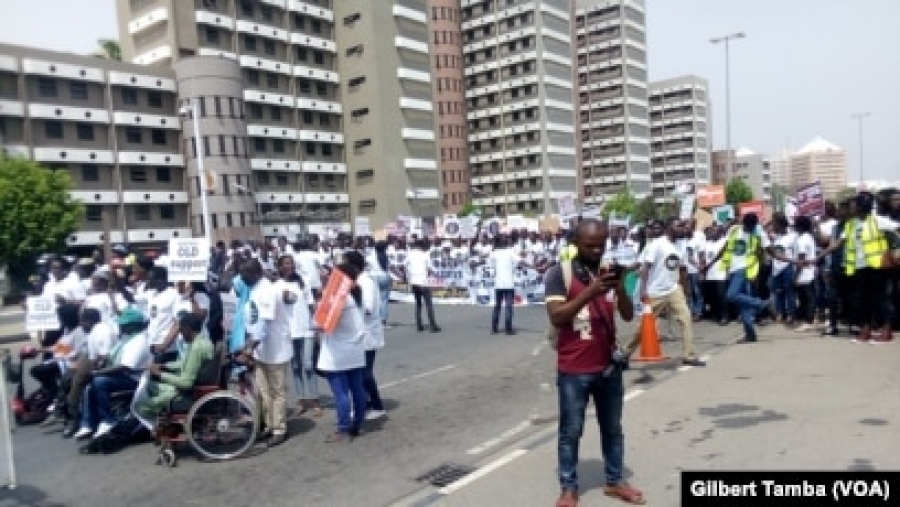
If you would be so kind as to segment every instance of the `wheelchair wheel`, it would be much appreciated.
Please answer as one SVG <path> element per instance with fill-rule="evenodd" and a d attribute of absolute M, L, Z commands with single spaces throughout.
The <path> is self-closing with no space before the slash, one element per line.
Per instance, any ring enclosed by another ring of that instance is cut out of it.
<path fill-rule="evenodd" d="M 253 445 L 258 429 L 258 419 L 255 406 L 242 397 L 230 391 L 218 391 L 205 395 L 193 404 L 187 416 L 185 429 L 188 440 L 192 447 L 204 457 L 215 460 L 227 460 L 241 455 Z"/>

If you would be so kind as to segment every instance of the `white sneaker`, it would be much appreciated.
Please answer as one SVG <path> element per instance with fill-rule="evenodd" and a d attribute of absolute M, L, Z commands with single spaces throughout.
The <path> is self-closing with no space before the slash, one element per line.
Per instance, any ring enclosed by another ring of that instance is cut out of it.
<path fill-rule="evenodd" d="M 93 434 L 93 432 L 90 428 L 86 427 L 81 427 L 78 432 L 74 435 L 75 440 L 80 440 L 88 438 Z"/>
<path fill-rule="evenodd" d="M 366 420 L 368 421 L 377 420 L 382 418 L 386 416 L 386 410 L 370 410 L 366 415 Z"/>
<path fill-rule="evenodd" d="M 99 438 L 109 433 L 114 427 L 114 425 L 105 422 L 101 422 L 96 432 L 94 433 L 93 438 Z"/>
<path fill-rule="evenodd" d="M 815 330 L 815 328 L 813 325 L 804 323 L 795 329 L 796 332 L 809 332 Z"/>

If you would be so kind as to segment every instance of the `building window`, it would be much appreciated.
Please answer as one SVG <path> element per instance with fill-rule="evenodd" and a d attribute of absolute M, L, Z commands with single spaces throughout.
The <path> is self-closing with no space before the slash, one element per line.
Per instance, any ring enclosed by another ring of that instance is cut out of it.
<path fill-rule="evenodd" d="M 308 111 L 303 111 L 302 115 L 302 119 L 304 124 L 312 124 L 314 120 L 314 117 L 312 112 L 307 110 Z"/>
<path fill-rule="evenodd" d="M 266 75 L 267 81 L 267 85 L 268 87 L 273 89 L 278 88 L 279 82 L 278 75 L 274 73 L 267 73 Z"/>
<path fill-rule="evenodd" d="M 151 131 L 151 136 L 153 144 L 158 145 L 165 145 L 167 142 L 167 138 L 166 131 L 161 129 L 155 129 Z"/>
<path fill-rule="evenodd" d="M 261 119 L 263 114 L 261 105 L 252 102 L 249 106 L 249 111 L 251 119 Z"/>
<path fill-rule="evenodd" d="M 273 13 L 271 8 L 267 6 L 261 6 L 261 16 L 264 21 L 271 22 L 273 19 Z"/>
<path fill-rule="evenodd" d="M 144 204 L 140 204 L 135 206 L 135 219 L 138 221 L 150 221 L 152 217 L 151 212 L 149 205 Z"/>
<path fill-rule="evenodd" d="M 50 78 L 39 78 L 38 83 L 39 95 L 42 97 L 57 97 L 58 93 L 56 81 Z"/>
<path fill-rule="evenodd" d="M 280 174 L 276 174 L 276 185 L 279 186 L 287 186 L 288 184 L 288 177 L 286 174 L 282 174 L 278 173 Z"/>
<path fill-rule="evenodd" d="M 283 139 L 273 139 L 273 152 L 278 153 L 284 153 L 285 151 L 285 143 Z"/>
<path fill-rule="evenodd" d="M 333 153 L 333 149 L 331 144 L 322 144 L 322 155 L 331 157 Z"/>
<path fill-rule="evenodd" d="M 322 22 L 316 19 L 312 19 L 310 24 L 312 32 L 315 33 L 322 33 Z"/>
<path fill-rule="evenodd" d="M 276 121 L 280 121 L 282 118 L 282 111 L 280 107 L 278 106 L 271 106 L 270 113 L 271 119 Z"/>
<path fill-rule="evenodd" d="M 97 165 L 89 164 L 91 165 L 85 164 L 87 165 L 82 165 L 81 170 L 82 180 L 85 182 L 99 182 L 99 169 Z"/>
<path fill-rule="evenodd" d="M 47 121 L 44 123 L 45 129 L 45 136 L 49 139 L 63 139 L 63 126 L 61 122 L 57 121 Z"/>
<path fill-rule="evenodd" d="M 158 182 L 166 183 L 171 182 L 171 172 L 170 168 L 166 167 L 156 167 L 156 178 Z"/>
<path fill-rule="evenodd" d="M 88 100 L 88 88 L 86 83 L 78 82 L 72 82 L 69 84 L 70 96 L 72 99 L 81 100 Z"/>
<path fill-rule="evenodd" d="M 298 47 L 296 53 L 298 62 L 299 61 L 307 61 L 308 57 L 308 53 L 307 49 L 302 47 Z"/>
<path fill-rule="evenodd" d="M 137 99 L 137 94 L 136 90 L 129 88 L 122 88 L 121 93 L 122 103 L 126 105 L 137 105 L 138 100 Z"/>
<path fill-rule="evenodd" d="M 138 144 L 142 143 L 142 137 L 140 128 L 135 127 L 127 127 L 125 130 L 125 139 L 127 143 Z"/>
<path fill-rule="evenodd" d="M 101 222 L 103 213 L 102 212 L 102 206 L 98 205 L 87 205 L 85 209 L 86 213 L 85 218 L 87 222 Z"/>
<path fill-rule="evenodd" d="M 141 167 L 133 167 L 130 171 L 130 178 L 132 182 L 146 182 L 147 178 L 146 169 Z"/>
<path fill-rule="evenodd" d="M 147 96 L 148 106 L 156 108 L 163 108 L 163 102 L 162 93 L 154 91 L 149 91 Z"/>
<path fill-rule="evenodd" d="M 328 90 L 327 84 L 319 82 L 316 85 L 316 90 L 318 95 L 321 96 L 327 96 Z"/>
<path fill-rule="evenodd" d="M 316 147 L 315 143 L 310 142 L 306 142 L 305 145 L 305 153 L 308 155 L 315 155 L 316 153 Z"/>
<path fill-rule="evenodd" d="M 330 115 L 326 113 L 320 113 L 320 126 L 321 126 L 325 127 L 330 126 Z"/>
<path fill-rule="evenodd" d="M 258 172 L 257 175 L 257 183 L 264 186 L 269 185 L 270 180 L 269 177 L 269 173 L 267 172 Z"/>
<path fill-rule="evenodd" d="M 244 16 L 252 17 L 254 13 L 253 10 L 253 2 L 250 0 L 241 0 L 241 10 Z"/>
<path fill-rule="evenodd" d="M 298 88 L 300 93 L 308 94 L 311 93 L 312 85 L 311 81 L 304 79 L 299 79 L 297 85 L 298 83 Z"/>
<path fill-rule="evenodd" d="M 275 55 L 276 51 L 275 50 L 275 45 L 274 41 L 267 39 L 263 41 L 264 51 L 265 55 Z"/>
<path fill-rule="evenodd" d="M 77 136 L 78 140 L 85 141 L 93 141 L 95 138 L 94 133 L 94 129 L 93 125 L 84 123 L 79 123 L 76 128 L 77 130 Z"/>
<path fill-rule="evenodd" d="M 265 152 L 266 150 L 266 143 L 265 139 L 259 138 L 254 138 L 254 148 L 256 152 Z"/>
<path fill-rule="evenodd" d="M 244 41 L 245 49 L 248 51 L 255 52 L 257 49 L 256 39 L 250 35 L 244 35 Z"/>
<path fill-rule="evenodd" d="M 175 220 L 175 209 L 174 205 L 168 204 L 164 204 L 159 206 L 160 219 L 165 220 Z"/>
<path fill-rule="evenodd" d="M 206 39 L 207 43 L 211 45 L 218 45 L 220 41 L 220 35 L 218 29 L 211 27 L 206 27 L 205 31 Z"/>
<path fill-rule="evenodd" d="M 258 71 L 254 70 L 247 70 L 247 80 L 250 85 L 259 85 L 260 81 L 260 75 Z"/>
<path fill-rule="evenodd" d="M 314 63 L 321 65 L 325 63 L 324 53 L 323 53 L 319 51 L 315 51 L 313 55 L 314 57 Z"/>

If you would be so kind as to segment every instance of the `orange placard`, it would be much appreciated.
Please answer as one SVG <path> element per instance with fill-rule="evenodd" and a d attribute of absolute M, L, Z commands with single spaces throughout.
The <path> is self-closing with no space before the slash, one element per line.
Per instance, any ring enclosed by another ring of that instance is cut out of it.
<path fill-rule="evenodd" d="M 738 205 L 738 214 L 741 218 L 748 213 L 755 213 L 761 222 L 764 218 L 764 211 L 765 203 L 757 201 L 751 201 L 753 202 L 742 203 Z"/>
<path fill-rule="evenodd" d="M 708 208 L 718 206 L 725 204 L 725 187 L 721 185 L 706 185 L 708 186 L 698 188 L 696 194 L 698 206 Z"/>
<path fill-rule="evenodd" d="M 327 333 L 333 333 L 337 326 L 340 318 L 348 295 L 352 287 L 353 281 L 338 269 L 332 270 L 317 309 L 314 316 L 314 321 L 316 325 Z"/>

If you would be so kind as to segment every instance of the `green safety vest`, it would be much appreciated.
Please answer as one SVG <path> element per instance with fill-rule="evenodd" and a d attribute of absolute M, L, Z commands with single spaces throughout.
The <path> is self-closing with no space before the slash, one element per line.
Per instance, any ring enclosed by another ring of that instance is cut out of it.
<path fill-rule="evenodd" d="M 760 264 L 760 239 L 758 234 L 754 232 L 749 238 L 749 243 L 745 255 L 747 259 L 746 268 L 746 276 L 748 280 L 755 280 L 758 276 Z M 731 262 L 738 234 L 742 231 L 742 226 L 735 226 L 729 232 L 724 253 L 721 260 L 721 267 L 727 274 Z"/>
<path fill-rule="evenodd" d="M 883 257 L 888 248 L 886 236 L 878 227 L 875 215 L 869 215 L 865 220 L 861 238 L 866 265 L 871 268 L 878 268 L 882 266 Z M 856 260 L 857 250 L 857 244 L 856 229 L 859 223 L 859 218 L 854 218 L 847 221 L 844 228 L 845 243 L 844 248 L 844 263 L 846 275 L 852 276 L 857 268 Z"/>

